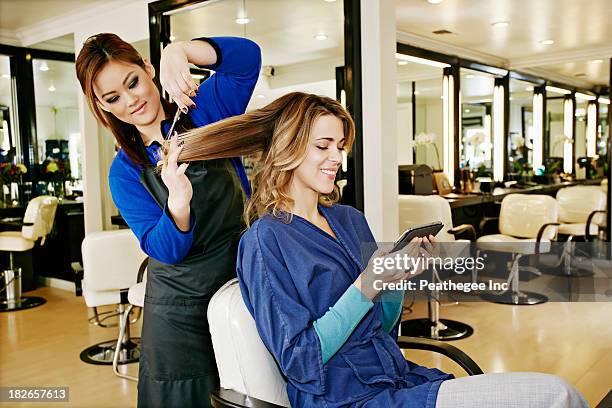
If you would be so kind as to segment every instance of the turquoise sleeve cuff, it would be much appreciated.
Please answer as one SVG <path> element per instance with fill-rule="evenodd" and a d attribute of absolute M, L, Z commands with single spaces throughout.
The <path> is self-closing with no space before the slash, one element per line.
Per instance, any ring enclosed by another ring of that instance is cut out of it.
<path fill-rule="evenodd" d="M 373 306 L 373 302 L 362 294 L 360 290 L 352 284 L 333 306 L 321 317 L 313 323 L 316 332 L 320 340 L 323 362 L 326 363 L 343 345 L 364 316 Z"/>
<path fill-rule="evenodd" d="M 391 291 L 385 291 L 380 298 L 380 302 L 382 303 L 382 322 L 383 330 L 390 332 L 400 318 L 403 304 L 404 292 L 403 290 L 395 290 Z"/>

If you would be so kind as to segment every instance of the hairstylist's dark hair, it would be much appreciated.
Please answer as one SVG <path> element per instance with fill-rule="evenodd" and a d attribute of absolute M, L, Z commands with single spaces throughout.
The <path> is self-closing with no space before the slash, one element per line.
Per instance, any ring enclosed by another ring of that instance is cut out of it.
<path fill-rule="evenodd" d="M 258 155 L 260 162 L 254 176 L 254 193 L 245 210 L 245 220 L 248 226 L 252 220 L 267 213 L 281 217 L 281 213 L 289 210 L 292 203 L 287 191 L 294 169 L 300 165 L 306 155 L 311 132 L 315 122 L 321 116 L 332 115 L 342 121 L 345 140 L 344 148 L 349 152 L 354 140 L 354 123 L 348 112 L 336 101 L 327 97 L 298 92 L 294 92 L 281 97 L 262 108 L 178 135 L 179 142 L 184 142 L 184 147 L 179 157 L 179 161 L 202 160 L 217 158 L 227 158 L 245 155 Z M 331 194 L 319 196 L 319 203 L 329 206 L 340 198 L 337 187 Z"/>
<path fill-rule="evenodd" d="M 136 164 L 147 164 L 148 160 L 140 134 L 134 125 L 121 121 L 112 114 L 101 109 L 98 105 L 98 100 L 94 92 L 94 81 L 96 76 L 108 62 L 115 61 L 137 65 L 145 70 L 145 64 L 141 56 L 132 45 L 124 41 L 116 35 L 111 33 L 102 33 L 90 37 L 86 40 L 76 60 L 76 73 L 82 89 L 91 110 L 100 123 L 109 128 L 118 143 L 132 161 Z M 167 116 L 173 115 L 177 108 L 175 104 L 171 104 L 161 97 L 163 108 Z"/>

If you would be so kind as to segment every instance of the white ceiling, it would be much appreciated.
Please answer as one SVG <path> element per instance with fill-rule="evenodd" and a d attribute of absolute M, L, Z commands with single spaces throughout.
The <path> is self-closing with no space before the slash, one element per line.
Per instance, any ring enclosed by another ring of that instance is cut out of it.
<path fill-rule="evenodd" d="M 444 0 L 438 4 L 431 4 L 424 0 L 395 0 L 397 15 L 397 31 L 403 32 L 485 54 L 506 60 L 511 67 L 515 63 L 530 61 L 531 65 L 573 77 L 582 71 L 587 74 L 586 80 L 592 84 L 608 84 L 609 78 L 601 73 L 606 67 L 599 67 L 597 72 L 584 66 L 589 60 L 598 58 L 607 59 L 612 57 L 612 0 Z M 544 61 L 551 54 L 560 62 L 574 61 L 581 54 L 589 54 L 589 58 L 580 60 L 584 65 L 573 67 L 543 66 L 538 60 Z M 503 28 L 492 27 L 492 23 L 506 21 L 510 24 Z M 437 35 L 432 32 L 441 29 L 450 30 L 452 34 Z M 539 42 L 548 39 L 555 41 L 553 45 L 544 45 Z"/>
<path fill-rule="evenodd" d="M 88 8 L 92 6 L 104 4 L 107 0 L 0 0 L 0 29 L 14 31 L 31 26 L 45 20 L 59 17 L 68 13 L 77 12 Z"/>

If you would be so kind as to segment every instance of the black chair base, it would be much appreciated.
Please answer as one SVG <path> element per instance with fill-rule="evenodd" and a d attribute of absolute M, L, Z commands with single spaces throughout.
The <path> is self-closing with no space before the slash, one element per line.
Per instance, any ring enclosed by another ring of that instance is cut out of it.
<path fill-rule="evenodd" d="M 474 331 L 472 327 L 461 322 L 445 319 L 439 319 L 438 323 L 431 322 L 428 318 L 421 318 L 408 320 L 401 323 L 401 331 L 402 335 L 413 337 L 426 338 L 435 340 L 450 341 L 466 338 L 472 335 Z"/>
<path fill-rule="evenodd" d="M 525 291 L 516 292 L 508 291 L 500 294 L 490 293 L 481 294 L 480 297 L 484 300 L 495 303 L 517 305 L 534 305 L 544 303 L 549 300 L 547 296 L 533 292 Z"/>
<path fill-rule="evenodd" d="M 98 365 L 112 365 L 117 339 L 114 339 L 96 344 L 87 348 L 80 353 L 80 359 L 87 364 Z M 140 353 L 140 338 L 131 338 L 127 343 L 123 344 L 119 357 L 118 363 L 119 365 L 134 363 L 139 361 Z"/>
<path fill-rule="evenodd" d="M 8 312 L 29 309 L 42 305 L 46 303 L 46 299 L 41 297 L 29 296 L 22 296 L 19 301 L 9 302 L 5 301 L 0 301 L 0 312 Z"/>

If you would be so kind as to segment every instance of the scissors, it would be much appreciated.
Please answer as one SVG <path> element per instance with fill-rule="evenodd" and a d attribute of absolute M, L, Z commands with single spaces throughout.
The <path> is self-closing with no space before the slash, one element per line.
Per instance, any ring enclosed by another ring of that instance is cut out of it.
<path fill-rule="evenodd" d="M 176 112 L 175 114 L 171 125 L 169 131 L 166 136 L 166 140 L 169 140 L 173 135 L 174 130 L 175 126 L 178 121 L 180 117 L 181 111 L 180 107 Z"/>

